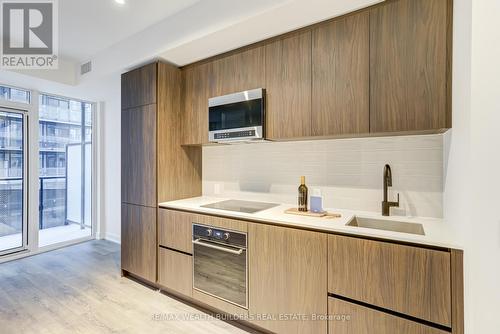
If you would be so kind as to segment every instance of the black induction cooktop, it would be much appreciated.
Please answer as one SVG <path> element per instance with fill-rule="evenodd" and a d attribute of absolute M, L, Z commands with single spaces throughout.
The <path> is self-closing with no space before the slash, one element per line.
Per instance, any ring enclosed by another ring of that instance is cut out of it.
<path fill-rule="evenodd" d="M 278 206 L 279 204 L 274 203 L 256 202 L 252 201 L 234 200 L 227 200 L 218 202 L 202 205 L 200 206 L 202 207 L 230 211 L 246 213 L 254 213 Z"/>

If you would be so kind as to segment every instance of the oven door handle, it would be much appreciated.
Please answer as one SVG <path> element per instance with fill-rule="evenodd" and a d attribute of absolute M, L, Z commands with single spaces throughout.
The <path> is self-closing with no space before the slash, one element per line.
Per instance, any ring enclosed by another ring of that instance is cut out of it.
<path fill-rule="evenodd" d="M 225 247 L 214 245 L 216 244 L 201 241 L 201 239 L 196 239 L 192 241 L 193 244 L 205 247 L 210 248 L 229 253 L 237 255 L 241 255 L 243 253 L 244 249 L 242 248 L 235 250 Z"/>

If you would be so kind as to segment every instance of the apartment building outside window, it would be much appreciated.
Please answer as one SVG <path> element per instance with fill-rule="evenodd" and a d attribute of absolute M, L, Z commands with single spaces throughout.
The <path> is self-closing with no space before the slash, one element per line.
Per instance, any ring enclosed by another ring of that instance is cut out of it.
<path fill-rule="evenodd" d="M 38 138 L 26 138 L 26 119 L 21 112 L 9 112 L 9 108 L 0 110 L 0 254 L 11 249 L 16 249 L 22 245 L 23 238 L 26 233 L 23 219 L 25 214 L 27 183 L 25 177 L 25 165 L 28 156 L 26 146 L 28 139 L 38 141 L 38 176 L 39 218 L 37 223 L 39 230 L 39 247 L 47 246 L 52 244 L 92 236 L 92 149 L 93 103 L 45 94 L 40 94 L 38 100 Z M 6 101 L 30 104 L 31 92 L 20 89 L 0 86 L 0 107 L 2 99 Z"/>

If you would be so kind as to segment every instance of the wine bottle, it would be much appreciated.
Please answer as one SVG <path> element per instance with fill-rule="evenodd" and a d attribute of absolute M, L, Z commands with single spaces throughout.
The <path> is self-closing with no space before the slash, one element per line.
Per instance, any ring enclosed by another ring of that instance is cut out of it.
<path fill-rule="evenodd" d="M 308 211 L 308 189 L 306 185 L 305 184 L 305 176 L 301 176 L 300 181 L 302 182 L 301 183 L 298 189 L 298 210 L 304 212 Z"/>

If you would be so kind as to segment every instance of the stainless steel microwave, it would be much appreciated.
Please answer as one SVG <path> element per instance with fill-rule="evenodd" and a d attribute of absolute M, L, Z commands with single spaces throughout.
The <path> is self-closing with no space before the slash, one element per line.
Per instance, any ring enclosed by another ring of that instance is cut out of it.
<path fill-rule="evenodd" d="M 209 142 L 219 142 L 242 141 L 264 139 L 265 101 L 265 90 L 261 88 L 250 90 L 212 98 L 208 101 L 209 108 L 208 112 L 209 126 Z"/>

